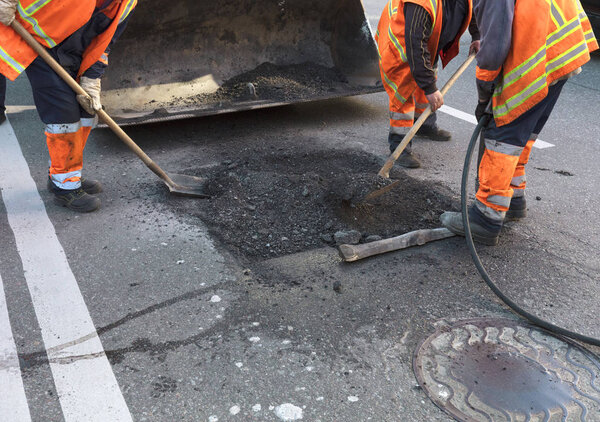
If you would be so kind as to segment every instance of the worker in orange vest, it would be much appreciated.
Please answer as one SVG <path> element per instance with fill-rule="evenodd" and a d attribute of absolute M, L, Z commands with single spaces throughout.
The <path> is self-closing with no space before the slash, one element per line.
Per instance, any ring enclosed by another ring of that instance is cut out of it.
<path fill-rule="evenodd" d="M 472 0 L 391 0 L 384 9 L 376 32 L 382 81 L 389 98 L 390 118 L 390 129 L 388 139 L 391 153 L 395 150 L 415 121 L 425 110 L 429 102 L 434 113 L 426 120 L 417 135 L 428 137 L 434 140 L 447 141 L 452 138 L 449 132 L 439 129 L 436 123 L 435 111 L 444 104 L 443 98 L 437 86 L 437 63 L 440 58 L 444 67 L 458 54 L 460 37 L 468 27 L 473 39 L 471 50 L 476 52 L 479 47 L 479 35 L 475 21 L 471 23 L 472 11 Z M 397 164 L 407 168 L 419 168 L 420 163 L 417 157 L 412 153 L 412 141 L 398 159 Z"/>
<path fill-rule="evenodd" d="M 102 191 L 102 185 L 94 180 L 82 178 L 83 152 L 88 137 L 96 121 L 94 112 L 100 109 L 101 78 L 108 64 L 108 56 L 111 46 L 123 31 L 138 0 L 0 0 L 0 73 L 12 80 L 25 71 L 31 84 L 36 107 L 41 119 L 45 124 L 45 132 L 50 158 L 48 188 L 54 195 L 54 202 L 78 212 L 92 212 L 100 207 L 100 199 L 94 195 Z M 77 79 L 89 96 L 77 96 L 71 89 L 25 42 L 10 26 L 15 19 L 28 30 L 73 77 Z"/>
<path fill-rule="evenodd" d="M 572 0 L 475 0 L 474 9 L 481 35 L 481 48 L 477 56 L 478 67 L 476 72 L 479 101 L 476 112 L 478 120 L 491 108 L 493 117 L 484 132 L 485 149 L 479 168 L 479 185 L 475 203 L 469 209 L 470 225 L 475 241 L 489 245 L 496 245 L 504 221 L 523 219 L 526 215 L 525 189 L 526 185 L 525 167 L 528 162 L 532 146 L 549 117 L 568 78 L 581 72 L 581 66 L 590 60 L 590 52 L 599 48 L 590 23 L 579 2 Z M 461 213 L 446 212 L 441 217 L 442 224 L 456 234 L 464 235 Z"/>

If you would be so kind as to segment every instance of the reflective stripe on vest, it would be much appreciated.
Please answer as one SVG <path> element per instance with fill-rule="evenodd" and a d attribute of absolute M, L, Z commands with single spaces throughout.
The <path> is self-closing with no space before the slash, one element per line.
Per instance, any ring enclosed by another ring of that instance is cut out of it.
<path fill-rule="evenodd" d="M 25 67 L 12 57 L 0 46 L 0 59 L 1 59 L 5 62 L 14 70 L 18 73 L 22 73 L 25 69 Z"/>
<path fill-rule="evenodd" d="M 137 2 L 137 0 L 128 0 L 128 1 L 127 5 L 120 18 L 119 23 L 122 23 L 129 15 L 135 6 Z"/>
<path fill-rule="evenodd" d="M 515 58 L 519 56 L 519 49 L 528 50 L 528 46 L 523 44 L 523 35 L 528 31 L 534 34 L 544 30 L 543 9 L 539 12 L 541 16 L 533 19 L 532 27 L 525 28 L 527 9 L 535 6 L 539 9 L 541 5 L 532 5 L 517 1 L 517 6 L 524 5 L 515 14 L 516 25 L 514 24 L 513 44 L 507 60 L 504 65 L 505 73 L 494 94 L 494 116 L 499 126 L 510 122 L 532 107 L 535 101 L 539 101 L 541 92 L 546 92 L 549 84 L 585 63 L 589 58 L 589 51 L 595 42 L 593 33 L 589 34 L 583 20 L 588 18 L 579 7 L 564 0 L 545 0 L 549 27 L 555 26 L 554 30 L 546 35 L 545 42 L 540 40 L 539 36 L 531 42 L 544 44 L 540 48 L 520 63 L 515 63 Z M 515 40 L 522 40 L 517 46 Z"/>
<path fill-rule="evenodd" d="M 388 31 L 388 35 L 394 46 L 399 53 L 401 59 L 403 63 L 407 63 L 407 59 L 406 54 L 404 49 L 395 35 L 392 30 L 390 25 Z"/>
<path fill-rule="evenodd" d="M 18 3 L 18 7 L 17 9 L 22 19 L 31 25 L 34 32 L 45 42 L 47 46 L 51 48 L 56 46 L 57 44 L 53 39 L 46 34 L 39 24 L 36 18 L 31 16 L 45 5 L 49 3 L 49 0 L 40 5 L 36 5 L 37 2 L 32 5 L 37 7 L 33 8 L 28 6 L 27 10 L 23 9 L 20 3 Z M 28 10 L 32 9 L 32 11 Z"/>
<path fill-rule="evenodd" d="M 25 11 L 29 17 L 30 16 L 38 11 L 52 0 L 38 0 L 28 6 L 25 10 Z"/>

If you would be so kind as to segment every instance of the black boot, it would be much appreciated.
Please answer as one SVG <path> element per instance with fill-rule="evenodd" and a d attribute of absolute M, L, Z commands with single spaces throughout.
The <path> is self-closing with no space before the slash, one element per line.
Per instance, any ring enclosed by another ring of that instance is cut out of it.
<path fill-rule="evenodd" d="M 405 168 L 410 168 L 412 169 L 421 167 L 421 163 L 417 157 L 413 154 L 412 149 L 412 141 L 409 143 L 401 154 L 396 163 L 401 166 Z M 388 141 L 390 149 L 390 153 L 393 154 L 398 146 L 399 146 L 405 135 L 390 134 Z"/>
<path fill-rule="evenodd" d="M 58 189 L 63 192 L 54 192 L 54 203 L 61 206 L 66 207 L 74 211 L 84 213 L 92 212 L 96 210 L 100 207 L 101 203 L 100 199 L 94 196 L 90 195 L 83 191 L 84 190 L 80 188 L 75 190 L 66 190 Z"/>
<path fill-rule="evenodd" d="M 522 196 L 523 197 L 512 198 L 509 209 L 506 214 L 504 221 L 517 221 L 522 219 L 526 217 L 527 215 L 526 199 Z"/>
<path fill-rule="evenodd" d="M 451 133 L 445 130 L 441 129 L 436 125 L 430 126 L 432 125 L 423 125 L 417 132 L 417 136 L 425 137 L 435 141 L 441 141 L 443 142 L 451 140 Z"/>
<path fill-rule="evenodd" d="M 500 232 L 502 227 L 501 223 L 495 223 L 488 220 L 474 207 L 469 207 L 469 221 L 473 240 L 484 245 L 494 246 L 498 244 Z M 465 235 L 461 212 L 445 212 L 440 216 L 440 220 L 443 226 L 452 232 L 463 237 Z"/>
<path fill-rule="evenodd" d="M 82 178 L 81 181 L 81 187 L 87 194 L 94 195 L 98 194 L 103 192 L 103 188 L 101 183 L 99 181 L 88 179 Z"/>
<path fill-rule="evenodd" d="M 5 120 L 6 122 L 6 116 L 5 111 L 1 106 L 0 108 L 0 124 L 4 123 Z"/>
<path fill-rule="evenodd" d="M 397 164 L 405 168 L 416 169 L 414 168 L 419 168 L 421 167 L 421 163 L 417 157 L 411 152 L 413 151 L 408 151 L 404 150 L 400 156 L 397 161 Z"/>

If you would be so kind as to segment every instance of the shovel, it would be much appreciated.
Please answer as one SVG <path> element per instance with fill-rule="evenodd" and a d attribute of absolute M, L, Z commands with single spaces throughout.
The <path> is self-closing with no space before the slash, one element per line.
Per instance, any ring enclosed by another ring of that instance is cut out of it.
<path fill-rule="evenodd" d="M 158 166 L 121 128 L 103 109 L 96 112 L 100 120 L 104 122 L 146 165 L 149 169 L 162 179 L 169 189 L 172 194 L 181 196 L 205 198 L 209 197 L 204 188 L 204 180 L 197 177 L 172 173 L 167 173 Z M 73 90 L 76 94 L 90 97 L 60 64 L 56 62 L 43 46 L 38 43 L 33 37 L 20 23 L 15 20 L 10 27 L 21 36 L 26 43 L 40 55 L 43 59 Z"/>
<path fill-rule="evenodd" d="M 410 130 L 405 136 L 403 140 L 391 155 L 379 172 L 378 175 L 385 178 L 389 178 L 390 171 L 396 161 L 428 117 L 432 114 L 431 107 L 429 104 L 425 111 L 421 115 Z M 441 94 L 444 96 L 468 67 L 475 58 L 475 54 L 471 54 L 467 59 L 450 78 L 441 90 Z"/>

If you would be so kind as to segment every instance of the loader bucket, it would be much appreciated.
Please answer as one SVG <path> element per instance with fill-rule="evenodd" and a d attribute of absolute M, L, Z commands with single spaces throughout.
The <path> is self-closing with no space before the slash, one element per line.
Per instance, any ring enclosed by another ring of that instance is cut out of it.
<path fill-rule="evenodd" d="M 378 68 L 378 54 L 361 0 L 140 0 L 126 30 L 112 50 L 109 67 L 103 80 L 103 103 L 108 113 L 120 124 L 137 124 L 215 114 L 382 91 Z"/>

